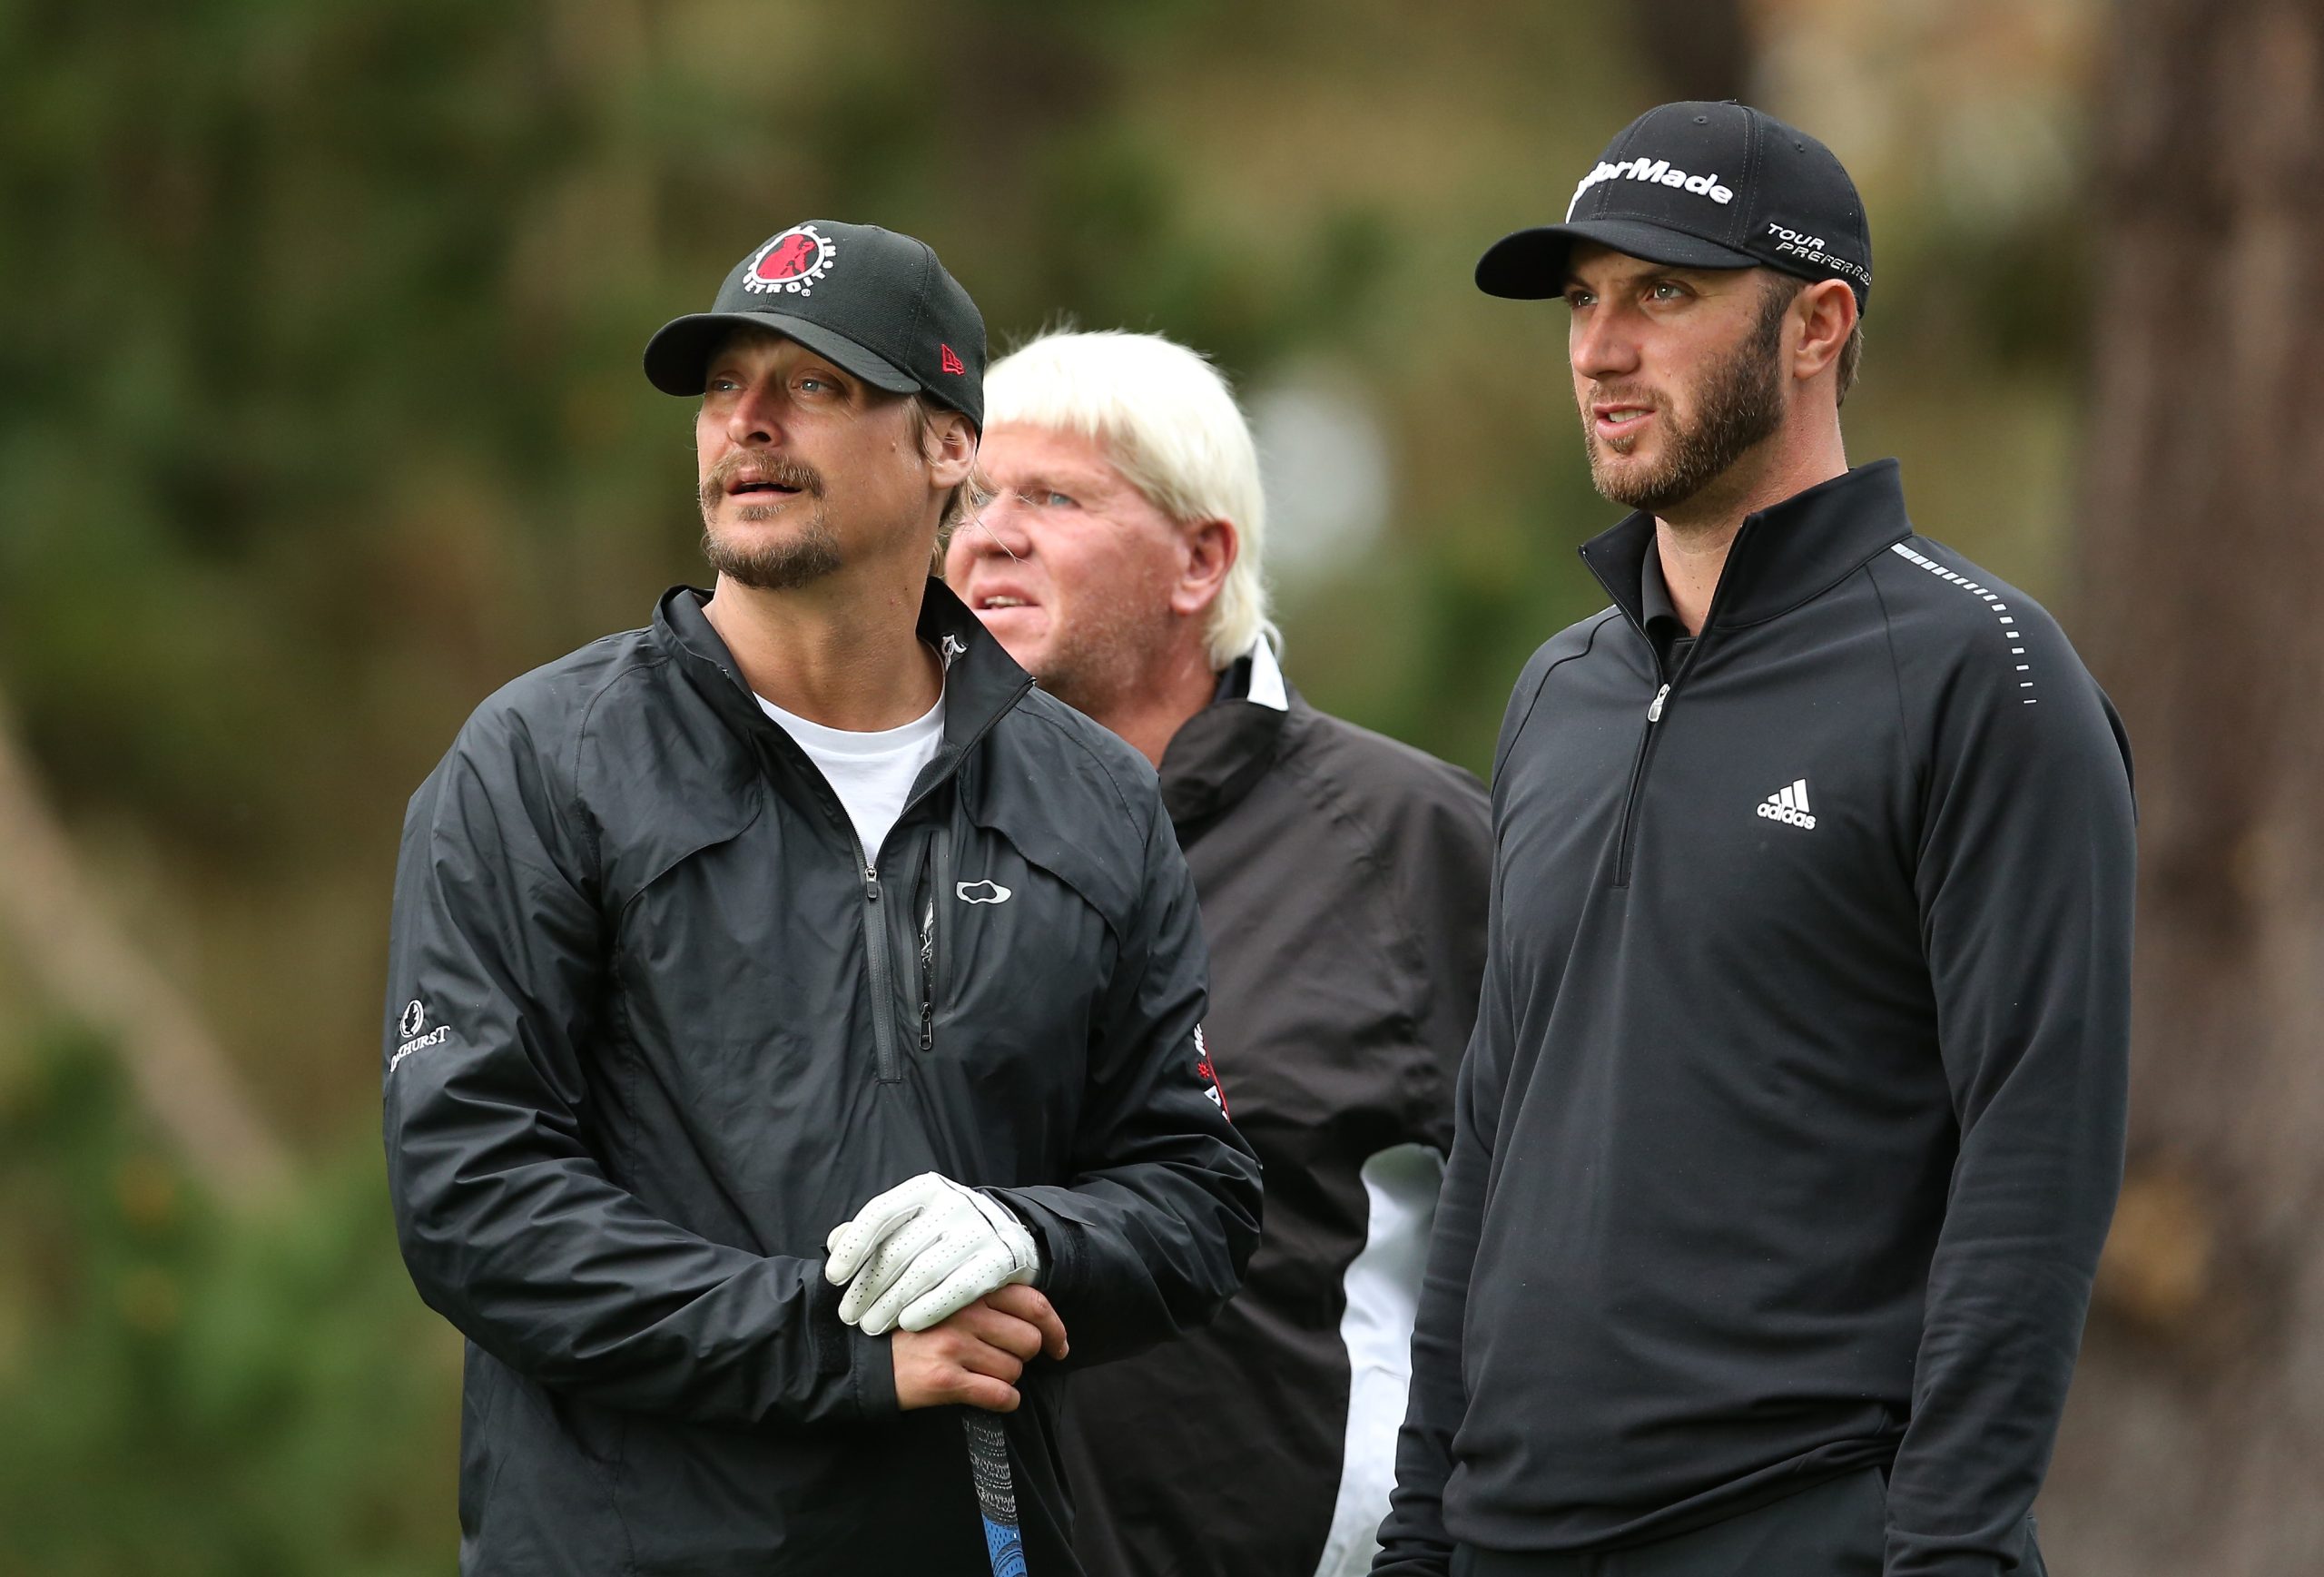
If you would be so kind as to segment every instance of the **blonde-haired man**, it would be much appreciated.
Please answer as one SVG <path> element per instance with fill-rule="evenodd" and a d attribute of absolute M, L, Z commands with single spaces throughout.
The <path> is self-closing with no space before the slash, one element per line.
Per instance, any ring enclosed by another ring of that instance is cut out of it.
<path fill-rule="evenodd" d="M 1244 1294 L 1208 1332 L 1074 1377 L 1064 1445 L 1083 1562 L 1105 1573 L 1301 1577 L 1368 1567 L 1391 1484 L 1421 1259 L 1451 1129 L 1450 1089 L 1473 1013 L 1484 948 L 1487 800 L 1471 774 L 1313 710 L 1287 685 L 1275 659 L 1260 560 L 1265 508 L 1250 432 L 1223 378 L 1197 354 L 1157 336 L 1108 332 L 1049 334 L 992 369 L 982 460 L 997 496 L 950 543 L 947 579 L 1042 687 L 1118 733 L 1159 766 L 1165 801 L 1193 872 L 1214 965 L 1208 1036 L 1229 1076 L 1234 1120 L 1266 1166 L 1267 1218 Z"/>

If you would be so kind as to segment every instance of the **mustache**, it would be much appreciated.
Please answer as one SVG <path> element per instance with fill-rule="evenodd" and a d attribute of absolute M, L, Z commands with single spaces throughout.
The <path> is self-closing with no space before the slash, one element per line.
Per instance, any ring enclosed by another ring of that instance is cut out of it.
<path fill-rule="evenodd" d="M 1642 409 L 1660 409 L 1663 402 L 1653 390 L 1641 387 L 1630 387 L 1619 385 L 1593 385 L 1590 396 L 1583 402 L 1585 413 L 1590 406 L 1599 403 L 1636 406 Z"/>
<path fill-rule="evenodd" d="M 712 510 L 738 476 L 760 479 L 821 499 L 826 488 L 821 473 L 812 467 L 792 458 L 732 453 L 716 461 L 703 479 L 697 491 L 704 510 Z"/>

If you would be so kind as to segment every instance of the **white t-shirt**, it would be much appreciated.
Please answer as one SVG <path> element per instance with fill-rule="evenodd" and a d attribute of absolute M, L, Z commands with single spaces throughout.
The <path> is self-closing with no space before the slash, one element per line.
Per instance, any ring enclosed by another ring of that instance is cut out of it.
<path fill-rule="evenodd" d="M 888 731 L 853 732 L 831 728 L 789 713 L 761 696 L 756 698 L 765 713 L 796 742 L 831 784 L 854 826 L 867 861 L 876 862 L 881 843 L 901 811 L 919 774 L 936 754 L 943 735 L 944 703 L 941 690 L 934 705 L 921 718 Z"/>

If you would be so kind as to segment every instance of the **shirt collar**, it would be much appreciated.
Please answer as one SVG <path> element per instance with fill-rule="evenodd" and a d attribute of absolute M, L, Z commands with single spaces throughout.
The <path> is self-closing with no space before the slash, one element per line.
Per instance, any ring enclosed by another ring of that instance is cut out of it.
<path fill-rule="evenodd" d="M 1659 642 L 1670 637 L 1684 637 L 1687 634 L 1669 595 L 1666 580 L 1660 568 L 1659 551 L 1650 544 L 1642 557 L 1640 575 L 1640 602 L 1641 622 L 1649 636 Z"/>
<path fill-rule="evenodd" d="M 1212 703 L 1183 724 L 1164 752 L 1159 773 L 1165 804 L 1183 839 L 1242 800 L 1275 761 L 1292 710 L 1292 694 L 1271 646 L 1263 636 L 1247 653 L 1222 673 Z"/>
<path fill-rule="evenodd" d="M 1815 597 L 1914 529 L 1905 514 L 1896 463 L 1891 458 L 1862 466 L 1746 517 L 1730 548 L 1712 608 L 1718 629 L 1740 627 L 1774 618 Z M 1636 600 L 1643 588 L 1643 559 L 1654 552 L 1655 523 L 1649 512 L 1639 511 L 1582 546 L 1581 557 L 1618 606 L 1644 629 L 1644 612 Z"/>
<path fill-rule="evenodd" d="M 1263 635 L 1249 651 L 1220 673 L 1212 701 L 1240 700 L 1281 712 L 1289 709 L 1287 685 L 1271 644 Z"/>

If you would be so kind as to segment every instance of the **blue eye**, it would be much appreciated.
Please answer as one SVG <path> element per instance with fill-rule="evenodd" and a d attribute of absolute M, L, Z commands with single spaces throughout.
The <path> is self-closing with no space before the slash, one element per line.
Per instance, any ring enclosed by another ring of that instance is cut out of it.
<path fill-rule="evenodd" d="M 1071 508 L 1078 507 L 1075 499 L 1060 492 L 1051 490 L 1044 493 L 1042 500 L 1045 507 L 1055 508 Z"/>

